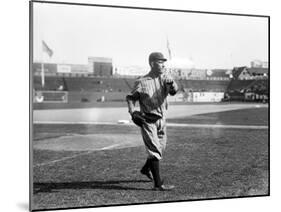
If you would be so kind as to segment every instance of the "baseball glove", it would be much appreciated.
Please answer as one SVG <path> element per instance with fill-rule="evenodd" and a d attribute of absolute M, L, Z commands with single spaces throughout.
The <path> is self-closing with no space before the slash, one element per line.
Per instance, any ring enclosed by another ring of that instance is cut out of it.
<path fill-rule="evenodd" d="M 143 116 L 146 121 L 146 122 L 150 123 L 154 123 L 158 121 L 157 120 L 161 119 L 161 116 L 155 114 L 149 113 L 145 113 Z"/>
<path fill-rule="evenodd" d="M 141 127 L 145 120 L 145 119 L 140 111 L 135 111 L 130 115 L 132 116 L 132 120 L 137 126 Z"/>

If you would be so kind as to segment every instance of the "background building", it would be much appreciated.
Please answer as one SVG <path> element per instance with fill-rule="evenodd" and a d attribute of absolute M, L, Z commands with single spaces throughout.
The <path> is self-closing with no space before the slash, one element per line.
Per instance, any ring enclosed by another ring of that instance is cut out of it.
<path fill-rule="evenodd" d="M 91 74 L 92 72 L 94 76 L 112 76 L 113 74 L 113 69 L 112 60 L 111 58 L 101 57 L 89 57 L 88 60 L 89 71 Z"/>
<path fill-rule="evenodd" d="M 251 61 L 251 68 L 268 68 L 268 62 L 267 61 L 255 60 L 253 61 Z"/>

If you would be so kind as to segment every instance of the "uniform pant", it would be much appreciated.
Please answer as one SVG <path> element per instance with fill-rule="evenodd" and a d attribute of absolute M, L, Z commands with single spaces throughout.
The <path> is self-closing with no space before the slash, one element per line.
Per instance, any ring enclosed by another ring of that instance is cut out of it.
<path fill-rule="evenodd" d="M 159 119 L 154 123 L 150 123 L 146 122 L 142 124 L 141 131 L 142 137 L 148 154 L 148 158 L 156 158 L 161 161 L 163 153 L 165 149 L 167 140 L 166 127 L 166 120 L 164 119 Z"/>

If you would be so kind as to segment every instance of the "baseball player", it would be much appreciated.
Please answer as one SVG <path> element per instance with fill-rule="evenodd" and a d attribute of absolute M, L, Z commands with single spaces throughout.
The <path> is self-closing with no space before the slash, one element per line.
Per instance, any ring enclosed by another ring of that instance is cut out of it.
<path fill-rule="evenodd" d="M 167 138 L 166 131 L 166 111 L 168 107 L 167 98 L 168 95 L 175 95 L 178 89 L 177 85 L 173 78 L 165 73 L 164 64 L 167 59 L 159 52 L 154 52 L 149 55 L 149 64 L 151 68 L 150 72 L 137 80 L 131 94 L 127 95 L 126 99 L 128 104 L 128 109 L 134 123 L 140 127 L 142 136 L 148 155 L 146 162 L 140 171 L 145 176 L 154 181 L 154 190 L 164 191 L 173 189 L 174 185 L 165 185 L 160 176 L 159 163 L 163 156 L 166 145 Z M 140 111 L 135 111 L 135 103 L 139 101 Z"/>

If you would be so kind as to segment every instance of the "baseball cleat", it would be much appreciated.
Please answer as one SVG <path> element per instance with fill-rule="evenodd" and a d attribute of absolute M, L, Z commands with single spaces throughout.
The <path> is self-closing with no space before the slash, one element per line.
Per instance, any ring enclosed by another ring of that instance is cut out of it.
<path fill-rule="evenodd" d="M 158 187 L 154 187 L 153 191 L 154 190 L 159 191 L 167 191 L 172 190 L 176 187 L 173 185 L 166 185 L 162 184 L 162 185 Z"/>
<path fill-rule="evenodd" d="M 142 169 L 141 168 L 140 173 L 144 175 L 149 179 L 152 181 L 153 180 L 151 172 L 147 170 Z"/>

